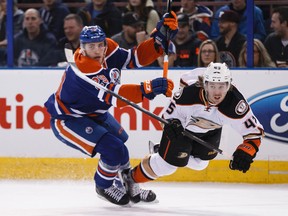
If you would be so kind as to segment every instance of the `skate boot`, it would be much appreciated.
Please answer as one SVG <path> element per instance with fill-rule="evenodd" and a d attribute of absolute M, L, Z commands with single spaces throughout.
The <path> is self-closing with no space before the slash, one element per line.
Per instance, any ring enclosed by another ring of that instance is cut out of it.
<path fill-rule="evenodd" d="M 156 200 L 156 195 L 152 190 L 148 190 L 140 188 L 140 201 L 147 202 L 152 202 Z M 115 186 L 124 193 L 126 193 L 126 189 L 123 185 L 121 181 L 118 177 L 116 177 L 113 184 Z"/>
<path fill-rule="evenodd" d="M 147 190 L 140 188 L 140 200 L 144 202 L 152 202 L 156 200 L 156 194 L 151 190 Z"/>
<path fill-rule="evenodd" d="M 131 169 L 124 169 L 120 174 L 120 175 L 122 179 L 123 185 L 125 186 L 127 194 L 129 194 L 130 200 L 135 203 L 141 202 L 140 201 L 140 189 L 139 184 L 134 181 L 131 175 Z"/>
<path fill-rule="evenodd" d="M 128 195 L 127 195 L 125 191 L 124 192 L 122 191 L 118 188 L 113 185 L 108 188 L 104 189 L 102 189 L 96 186 L 96 191 L 99 197 L 117 205 L 124 205 L 128 204 L 130 200 Z"/>

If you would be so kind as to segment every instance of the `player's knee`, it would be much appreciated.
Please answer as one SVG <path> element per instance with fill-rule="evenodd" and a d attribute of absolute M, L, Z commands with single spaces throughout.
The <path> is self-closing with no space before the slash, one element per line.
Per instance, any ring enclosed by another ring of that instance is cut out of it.
<path fill-rule="evenodd" d="M 196 158 L 192 156 L 190 156 L 187 166 L 187 167 L 191 169 L 201 171 L 199 170 L 204 170 L 209 164 L 209 160 L 201 160 L 200 158 Z"/>
<path fill-rule="evenodd" d="M 152 154 L 150 158 L 150 165 L 154 173 L 159 177 L 173 174 L 177 169 L 177 167 L 172 165 L 168 163 L 157 153 L 156 154 Z"/>
<path fill-rule="evenodd" d="M 109 133 L 106 133 L 97 144 L 96 147 L 96 151 L 101 154 L 101 159 L 106 163 L 110 165 L 115 165 L 119 164 L 126 159 L 129 160 L 129 155 L 128 150 L 123 141 L 120 139 Z"/>

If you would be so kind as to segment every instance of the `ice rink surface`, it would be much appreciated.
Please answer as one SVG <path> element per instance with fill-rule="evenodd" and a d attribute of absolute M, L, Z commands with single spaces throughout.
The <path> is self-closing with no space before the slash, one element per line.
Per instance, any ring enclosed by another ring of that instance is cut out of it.
<path fill-rule="evenodd" d="M 122 207 L 108 203 L 98 198 L 94 189 L 94 181 L 26 181 L 2 180 L 0 183 L 0 216 L 93 216 L 125 216 L 129 215 L 134 216 L 218 216 L 284 216 L 288 215 L 288 184 L 237 184 L 215 183 L 171 183 L 157 182 L 142 184 L 143 188 L 153 189 L 157 194 L 158 203 L 150 204 L 145 203 L 135 204 L 130 207 Z"/>

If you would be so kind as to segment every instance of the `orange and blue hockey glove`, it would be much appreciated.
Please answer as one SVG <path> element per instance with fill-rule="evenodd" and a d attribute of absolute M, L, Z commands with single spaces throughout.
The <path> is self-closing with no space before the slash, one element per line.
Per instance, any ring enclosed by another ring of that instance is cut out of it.
<path fill-rule="evenodd" d="M 158 49 L 160 45 L 161 46 L 163 50 L 167 50 L 169 44 L 168 41 L 174 38 L 178 31 L 178 21 L 175 12 L 171 11 L 170 13 L 165 13 L 160 21 L 158 22 L 156 27 L 152 32 L 150 36 L 154 38 L 155 42 L 155 48 Z"/>
<path fill-rule="evenodd" d="M 171 97 L 172 95 L 172 91 L 174 87 L 174 84 L 172 80 L 170 79 L 164 78 L 160 77 L 162 78 L 158 78 L 151 80 L 147 80 L 143 82 L 141 82 L 140 88 L 142 93 L 144 97 L 148 98 L 150 100 L 154 99 L 156 95 L 163 94 L 167 96 L 167 97 Z"/>

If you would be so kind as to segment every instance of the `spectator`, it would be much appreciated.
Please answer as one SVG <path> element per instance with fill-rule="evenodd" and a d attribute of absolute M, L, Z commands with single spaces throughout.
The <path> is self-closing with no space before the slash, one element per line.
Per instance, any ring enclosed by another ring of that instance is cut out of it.
<path fill-rule="evenodd" d="M 7 45 L 6 34 L 6 8 L 7 0 L 0 0 L 0 46 L 5 46 Z M 14 4 L 13 11 L 14 12 L 13 17 L 13 33 L 16 34 L 22 30 L 22 26 L 24 14 L 23 10 L 22 10 L 17 7 L 16 0 L 14 0 Z"/>
<path fill-rule="evenodd" d="M 54 34 L 57 40 L 58 40 L 66 35 L 64 35 L 63 26 L 64 19 L 70 12 L 67 6 L 62 3 L 56 0 L 43 0 L 44 6 L 39 9 L 40 15 L 44 23 L 50 32 Z"/>
<path fill-rule="evenodd" d="M 181 75 L 180 82 L 180 88 L 184 88 L 186 86 L 190 85 L 195 82 L 198 78 L 198 76 L 202 76 L 205 69 L 212 62 L 218 62 L 220 61 L 219 52 L 216 44 L 213 40 L 209 39 L 203 41 L 200 46 L 199 51 L 197 62 L 197 68 L 192 70 L 193 72 L 190 71 L 185 73 Z"/>
<path fill-rule="evenodd" d="M 288 67 L 288 7 L 278 7 L 280 8 L 275 8 L 272 13 L 271 24 L 271 28 L 273 28 L 274 32 L 270 34 L 269 35 L 266 39 L 264 44 L 271 57 L 272 60 L 276 63 L 277 67 Z"/>
<path fill-rule="evenodd" d="M 17 0 L 18 3 L 42 3 L 42 0 Z"/>
<path fill-rule="evenodd" d="M 197 65 L 199 67 L 206 67 L 212 62 L 220 62 L 219 53 L 217 46 L 213 40 L 209 39 L 208 39 L 204 41 L 203 41 L 200 46 L 198 58 Z"/>
<path fill-rule="evenodd" d="M 181 0 L 181 7 L 179 12 L 187 14 L 189 17 L 189 22 L 191 30 L 196 33 L 198 38 L 203 41 L 209 38 L 210 37 L 211 19 L 213 17 L 213 13 L 208 7 L 197 4 L 199 0 Z"/>
<path fill-rule="evenodd" d="M 238 30 L 238 24 L 240 20 L 239 15 L 235 12 L 231 10 L 226 10 L 228 11 L 223 11 L 219 19 L 219 23 L 218 23 L 221 36 L 220 37 L 216 39 L 216 44 L 219 51 L 220 56 L 220 60 L 223 64 L 224 61 L 228 66 L 229 67 L 233 67 L 238 66 L 238 62 L 239 54 L 243 44 L 246 40 L 245 36 L 241 34 Z"/>
<path fill-rule="evenodd" d="M 7 64 L 6 59 L 6 48 L 7 44 L 6 31 L 6 8 L 7 0 L 0 0 L 0 66 L 3 66 Z M 18 32 L 22 30 L 22 26 L 24 14 L 23 10 L 22 10 L 18 8 L 15 0 L 14 0 L 14 4 L 13 13 L 14 11 L 13 18 L 13 33 L 14 35 L 18 33 Z"/>
<path fill-rule="evenodd" d="M 57 41 L 54 35 L 46 29 L 42 22 L 39 12 L 33 8 L 29 8 L 24 14 L 24 19 L 23 24 L 24 30 L 15 35 L 14 42 L 14 55 L 15 65 L 22 67 L 25 66 L 47 66 L 50 65 L 46 62 L 50 59 L 54 57 L 48 54 L 50 51 L 56 48 Z"/>
<path fill-rule="evenodd" d="M 128 4 L 124 10 L 124 13 L 131 11 L 138 13 L 139 16 L 142 21 L 146 23 L 145 27 L 146 33 L 150 34 L 153 30 L 157 24 L 157 23 L 160 19 L 160 17 L 158 13 L 154 8 L 154 4 L 152 0 L 128 0 Z"/>
<path fill-rule="evenodd" d="M 83 23 L 81 18 L 79 15 L 70 13 L 64 19 L 64 24 L 63 28 L 64 28 L 65 37 L 64 37 L 60 39 L 56 49 L 51 52 L 51 56 L 55 57 L 50 59 L 51 61 L 48 65 L 53 66 L 65 67 L 67 64 L 64 49 L 65 48 L 65 44 L 69 44 L 73 51 L 73 54 L 76 50 L 76 49 L 80 47 L 80 42 L 79 37 L 80 39 L 80 34 L 83 28 Z"/>
<path fill-rule="evenodd" d="M 143 41 L 146 40 L 146 33 L 144 30 L 144 22 L 139 19 L 139 15 L 137 13 L 133 12 L 127 12 L 122 18 L 122 28 L 123 30 L 119 33 L 111 37 L 111 39 L 112 39 L 118 43 L 120 47 L 127 49 L 129 49 L 135 46 L 136 46 Z"/>
<path fill-rule="evenodd" d="M 253 65 L 255 67 L 276 67 L 275 63 L 272 61 L 265 47 L 261 41 L 257 39 L 254 39 L 254 43 L 253 54 L 254 54 L 253 59 L 254 60 Z M 243 45 L 239 55 L 239 66 L 242 67 L 246 67 L 247 65 L 247 53 L 246 46 L 247 48 L 247 43 L 246 41 Z"/>
<path fill-rule="evenodd" d="M 66 43 L 69 43 L 71 46 L 74 52 L 79 48 L 80 44 L 79 37 L 80 39 L 80 34 L 83 28 L 83 24 L 82 20 L 80 16 L 76 14 L 68 14 L 64 19 L 64 25 L 63 25 L 65 36 L 59 41 L 59 45 L 61 49 L 64 49 Z"/>
<path fill-rule="evenodd" d="M 84 3 L 88 1 L 84 0 L 61 0 L 63 1 L 59 0 L 57 1 L 61 1 L 61 2 L 66 4 L 67 5 L 70 12 L 73 13 L 77 13 L 77 12 L 79 8 L 79 7 L 76 6 L 78 5 L 69 6 L 69 3 Z"/>
<path fill-rule="evenodd" d="M 174 66 L 181 67 L 187 67 L 196 66 L 197 64 L 197 58 L 199 50 L 199 47 L 202 41 L 198 39 L 196 35 L 191 32 L 189 25 L 189 19 L 188 15 L 183 13 L 180 13 L 177 15 L 178 19 L 178 24 L 179 30 L 174 40 L 173 41 L 176 47 L 177 54 L 177 58 Z"/>
<path fill-rule="evenodd" d="M 211 31 L 211 38 L 214 39 L 218 37 L 220 33 L 218 25 L 218 21 L 223 11 L 230 10 L 237 12 L 240 17 L 240 21 L 238 27 L 239 32 L 244 35 L 246 36 L 247 32 L 247 13 L 248 15 L 246 4 L 246 0 L 232 0 L 230 4 L 222 6 L 221 8 L 217 10 L 214 17 L 214 21 L 212 22 Z M 254 7 L 254 37 L 262 41 L 264 41 L 266 34 L 265 26 L 262 11 L 259 7 L 255 6 Z"/>
<path fill-rule="evenodd" d="M 95 25 L 99 25 L 103 30 L 106 33 L 107 37 L 111 37 L 116 34 L 122 31 L 122 22 L 121 11 L 117 8 L 114 6 L 113 1 L 107 0 L 92 0 L 91 2 L 87 4 L 84 8 L 81 8 L 78 12 L 83 21 L 84 26 Z"/>

